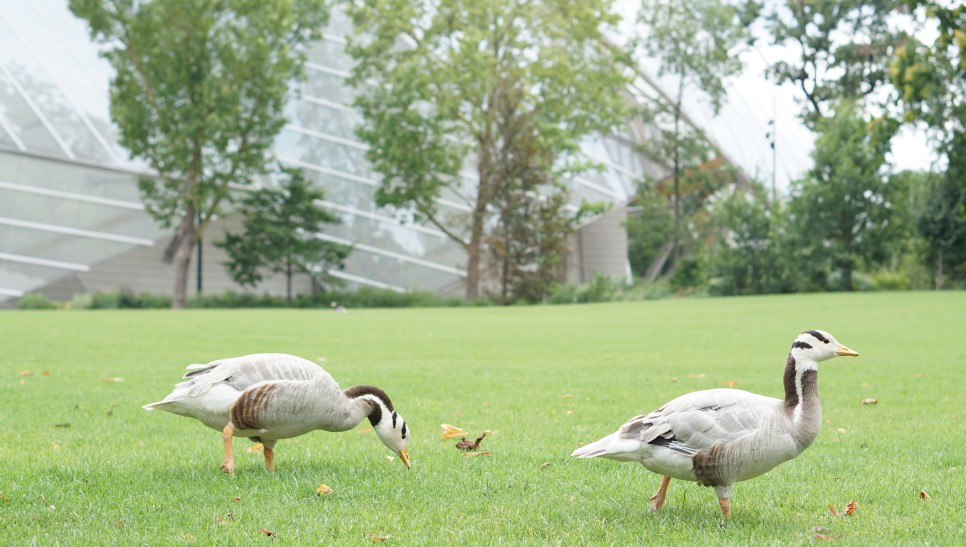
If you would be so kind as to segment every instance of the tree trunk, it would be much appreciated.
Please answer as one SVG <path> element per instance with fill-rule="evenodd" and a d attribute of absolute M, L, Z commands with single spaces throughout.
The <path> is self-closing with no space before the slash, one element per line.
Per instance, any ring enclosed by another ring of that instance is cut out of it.
<path fill-rule="evenodd" d="M 674 201 L 674 224 L 673 247 L 673 259 L 672 264 L 676 266 L 680 259 L 681 231 L 681 222 L 682 224 L 680 201 L 681 197 L 680 192 L 680 131 L 681 109 L 683 100 L 684 86 L 684 75 L 682 74 L 679 81 L 677 100 L 675 105 L 674 120 L 673 165 Z"/>
<path fill-rule="evenodd" d="M 943 263 L 944 261 L 943 250 L 941 247 L 938 252 L 937 261 L 936 275 L 935 280 L 935 284 L 936 290 L 941 290 L 943 287 Z"/>
<path fill-rule="evenodd" d="M 477 190 L 476 204 L 472 213 L 470 242 L 465 247 L 468 259 L 465 298 L 470 301 L 479 298 L 479 293 L 481 262 L 481 250 L 484 233 L 484 223 L 486 216 L 486 211 L 491 199 L 490 193 L 491 157 L 488 140 L 486 138 L 480 145 L 477 158 L 479 180 Z"/>
<path fill-rule="evenodd" d="M 842 290 L 846 292 L 852 292 L 854 289 L 852 281 L 852 274 L 853 270 L 851 262 L 847 262 L 842 268 Z"/>
<path fill-rule="evenodd" d="M 286 262 L 286 299 L 288 304 L 291 304 L 292 298 L 292 266 L 291 259 L 287 257 Z"/>
<path fill-rule="evenodd" d="M 178 232 L 180 239 L 174 258 L 175 266 L 175 284 L 171 308 L 180 309 L 186 307 L 186 295 L 190 265 L 194 247 L 197 242 L 195 224 L 195 209 L 190 205 L 179 227 Z"/>

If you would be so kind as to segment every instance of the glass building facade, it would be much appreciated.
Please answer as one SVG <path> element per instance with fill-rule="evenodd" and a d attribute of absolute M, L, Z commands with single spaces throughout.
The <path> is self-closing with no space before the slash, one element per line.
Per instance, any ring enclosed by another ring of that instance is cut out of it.
<path fill-rule="evenodd" d="M 20 296 L 33 291 L 68 300 L 73 294 L 128 286 L 136 291 L 171 292 L 174 268 L 162 260 L 172 232 L 155 225 L 140 202 L 135 180 L 149 171 L 117 144 L 117 134 L 108 117 L 110 68 L 89 39 L 85 23 L 73 17 L 62 0 L 36 0 L 5 5 L 0 12 L 0 305 L 10 305 Z M 352 31 L 349 20 L 334 12 L 324 38 L 310 48 L 306 80 L 292 94 L 286 108 L 288 122 L 276 139 L 275 154 L 285 164 L 301 167 L 326 193 L 326 207 L 339 214 L 343 223 L 327 228 L 320 238 L 355 245 L 344 270 L 331 273 L 352 286 L 366 285 L 399 290 L 417 289 L 459 294 L 464 276 L 464 251 L 433 226 L 400 221 L 394 212 L 375 207 L 374 194 L 379 180 L 365 159 L 366 146 L 353 133 L 361 117 L 351 106 L 354 92 L 345 83 L 353 62 L 344 51 L 346 33 Z M 650 134 L 646 127 L 629 125 L 623 134 L 586 140 L 583 150 L 606 168 L 569 181 L 571 202 L 602 201 L 615 205 L 611 217 L 580 229 L 572 279 L 580 282 L 597 271 L 614 276 L 627 275 L 626 240 L 619 217 L 644 173 L 659 177 L 667 168 L 644 161 L 634 147 Z M 220 267 L 225 255 L 208 243 L 239 222 L 226 218 L 207 235 L 195 284 L 203 280 L 204 291 L 238 290 Z M 443 215 L 469 212 L 461 195 L 444 195 L 439 202 Z M 267 280 L 256 292 L 280 292 L 284 284 L 279 280 Z M 474 173 L 463 173 L 467 190 L 474 188 Z"/>

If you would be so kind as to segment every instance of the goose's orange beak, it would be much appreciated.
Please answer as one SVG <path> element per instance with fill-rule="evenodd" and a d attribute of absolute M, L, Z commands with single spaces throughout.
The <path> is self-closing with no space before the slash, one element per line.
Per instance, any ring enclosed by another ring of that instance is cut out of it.
<path fill-rule="evenodd" d="M 840 343 L 835 355 L 842 356 L 859 356 L 859 353 L 841 344 Z"/>
<path fill-rule="evenodd" d="M 398 452 L 399 457 L 408 470 L 411 468 L 410 459 L 408 453 L 408 449 L 405 448 Z"/>

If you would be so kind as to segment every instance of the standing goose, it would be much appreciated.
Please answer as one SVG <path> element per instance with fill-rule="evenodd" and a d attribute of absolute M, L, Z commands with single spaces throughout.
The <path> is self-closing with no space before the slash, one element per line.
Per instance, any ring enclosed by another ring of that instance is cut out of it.
<path fill-rule="evenodd" d="M 813 442 L 821 427 L 821 409 L 817 385 L 818 363 L 836 356 L 858 356 L 858 353 L 839 343 L 827 332 L 811 329 L 795 338 L 788 355 L 784 373 L 785 399 L 781 400 L 734 389 L 713 389 L 682 395 L 649 414 L 634 417 L 621 426 L 618 431 L 572 452 L 572 456 L 583 458 L 602 457 L 619 461 L 639 461 L 650 471 L 664 475 L 659 489 L 650 499 L 653 512 L 659 510 L 664 502 L 670 478 L 697 482 L 714 488 L 724 517 L 729 517 L 731 492 L 734 484 L 760 475 L 797 456 Z"/>
<path fill-rule="evenodd" d="M 235 466 L 232 451 L 232 436 L 246 437 L 263 444 L 266 469 L 274 472 L 274 447 L 278 439 L 295 437 L 316 430 L 339 432 L 350 430 L 367 417 L 381 441 L 398 455 L 407 468 L 411 467 L 408 455 L 409 432 L 405 421 L 395 411 L 387 394 L 379 388 L 360 384 L 342 392 L 333 377 L 313 362 L 294 356 L 283 354 L 256 354 L 188 366 L 184 381 L 176 385 L 171 393 L 161 401 L 143 406 L 147 410 L 162 410 L 197 419 L 210 428 L 223 432 L 225 458 L 220 468 L 233 475 Z"/>

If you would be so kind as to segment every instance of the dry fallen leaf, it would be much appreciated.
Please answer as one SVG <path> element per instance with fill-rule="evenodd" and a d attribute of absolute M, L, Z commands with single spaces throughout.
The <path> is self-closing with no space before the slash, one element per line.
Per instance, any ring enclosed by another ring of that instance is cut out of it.
<path fill-rule="evenodd" d="M 233 502 L 237 503 L 241 501 L 241 497 L 235 496 L 237 497 L 233 497 L 232 500 Z"/>
<path fill-rule="evenodd" d="M 842 516 L 840 514 L 835 507 L 834 504 L 830 503 L 828 507 L 831 513 L 834 517 L 838 517 Z"/>
<path fill-rule="evenodd" d="M 449 424 L 441 424 L 442 432 L 441 439 L 448 439 L 467 435 L 467 432 L 461 428 Z"/>
<path fill-rule="evenodd" d="M 193 535 L 193 534 L 188 533 L 183 536 L 184 541 L 187 542 L 194 542 L 195 538 Z"/>
<path fill-rule="evenodd" d="M 855 512 L 857 508 L 857 504 L 855 500 L 851 500 L 847 505 L 845 511 L 846 516 L 850 516 Z"/>
<path fill-rule="evenodd" d="M 332 488 L 324 484 L 320 484 L 316 489 L 317 495 L 322 496 L 328 495 L 333 493 L 334 491 Z"/>
<path fill-rule="evenodd" d="M 733 380 L 728 380 L 724 382 L 724 385 L 727 387 L 733 387 L 737 385 L 737 382 Z"/>
<path fill-rule="evenodd" d="M 378 536 L 367 531 L 363 533 L 366 535 L 364 536 L 374 541 L 381 542 L 383 542 L 387 540 L 390 536 Z"/>
<path fill-rule="evenodd" d="M 931 499 L 931 497 L 925 490 L 921 490 L 919 494 L 920 499 L 922 499 L 926 500 Z"/>
<path fill-rule="evenodd" d="M 568 393 L 561 396 L 561 398 L 565 399 L 569 399 L 574 398 L 574 395 Z"/>
<path fill-rule="evenodd" d="M 370 427 L 365 427 L 358 432 L 360 433 L 369 433 L 373 431 L 374 430 Z"/>
<path fill-rule="evenodd" d="M 483 452 L 465 452 L 464 455 L 466 457 L 489 456 L 492 456 L 491 452 L 485 451 L 481 451 Z"/>
<path fill-rule="evenodd" d="M 275 532 L 272 531 L 266 528 L 261 528 L 263 529 L 259 529 L 259 533 L 263 534 L 270 538 L 275 538 L 276 536 Z"/>
<path fill-rule="evenodd" d="M 862 404 L 869 405 L 874 405 L 878 403 L 877 399 L 871 398 L 867 398 L 862 401 Z"/>
<path fill-rule="evenodd" d="M 46 377 L 48 377 L 50 376 L 50 372 L 48 370 L 44 370 L 43 372 L 42 370 L 42 375 Z"/>
<path fill-rule="evenodd" d="M 21 376 L 28 376 L 33 375 L 33 372 L 29 370 L 23 370 L 19 372 L 20 377 Z"/>
<path fill-rule="evenodd" d="M 671 380 L 672 383 L 676 383 L 680 380 L 676 377 L 672 377 Z"/>
<path fill-rule="evenodd" d="M 1 500 L 4 504 L 9 503 L 9 499 L 8 496 L 7 496 L 1 492 L 0 493 L 0 502 Z"/>
<path fill-rule="evenodd" d="M 464 436 L 461 441 L 456 444 L 456 448 L 460 450 L 469 451 L 476 450 L 479 446 L 483 439 L 486 437 L 487 433 L 484 431 L 474 442 L 469 441 L 468 442 Z"/>
<path fill-rule="evenodd" d="M 246 450 L 249 452 L 256 453 L 261 451 L 264 448 L 262 443 L 255 443 Z"/>
<path fill-rule="evenodd" d="M 123 526 L 123 521 L 122 519 L 118 519 L 118 520 L 115 524 L 115 528 L 122 528 Z"/>
<path fill-rule="evenodd" d="M 837 539 L 843 536 L 841 535 L 843 534 L 835 535 L 836 536 L 820 534 L 815 534 L 815 539 L 820 541 L 833 540 Z"/>
<path fill-rule="evenodd" d="M 60 445 L 58 443 L 54 443 L 53 445 L 52 443 L 52 449 L 55 450 L 55 451 L 60 449 Z"/>
<path fill-rule="evenodd" d="M 540 465 L 541 470 L 542 469 L 544 469 L 550 466 L 551 464 L 550 462 L 546 462 Z"/>
<path fill-rule="evenodd" d="M 841 434 L 844 434 L 848 432 L 843 428 L 837 428 L 836 431 Z"/>

